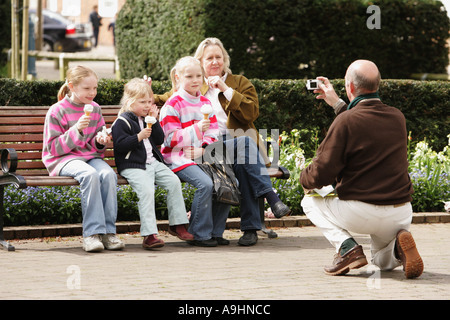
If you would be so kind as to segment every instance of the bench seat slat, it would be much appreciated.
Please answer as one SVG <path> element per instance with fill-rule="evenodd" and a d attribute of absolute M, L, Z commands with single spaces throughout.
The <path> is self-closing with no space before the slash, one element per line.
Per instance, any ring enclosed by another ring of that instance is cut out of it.
<path fill-rule="evenodd" d="M 33 187 L 42 186 L 74 186 L 80 184 L 76 180 L 70 177 L 56 176 L 24 176 L 27 186 Z M 128 184 L 127 180 L 119 175 L 118 176 L 118 184 L 123 185 Z"/>

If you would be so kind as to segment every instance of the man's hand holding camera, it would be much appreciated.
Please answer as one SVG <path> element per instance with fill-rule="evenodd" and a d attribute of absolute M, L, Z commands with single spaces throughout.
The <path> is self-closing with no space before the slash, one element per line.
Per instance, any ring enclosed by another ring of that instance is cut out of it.
<path fill-rule="evenodd" d="M 328 78 L 324 77 L 318 77 L 314 80 L 308 80 L 307 86 L 309 90 L 315 90 L 312 92 L 316 93 L 320 93 L 319 94 L 316 98 L 317 99 L 322 99 L 328 104 L 333 107 L 334 106 L 340 101 L 340 99 L 337 95 L 333 87 Z"/>

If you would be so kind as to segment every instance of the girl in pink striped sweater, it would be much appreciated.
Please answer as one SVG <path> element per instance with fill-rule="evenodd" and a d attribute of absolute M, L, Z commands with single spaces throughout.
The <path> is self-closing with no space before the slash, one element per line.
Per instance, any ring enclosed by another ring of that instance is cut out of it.
<path fill-rule="evenodd" d="M 212 110 L 205 115 L 201 112 L 202 106 L 211 104 L 209 100 L 200 94 L 200 89 L 203 83 L 203 72 L 199 61 L 192 57 L 185 57 L 180 59 L 172 70 L 171 75 L 174 93 L 160 111 L 160 123 L 163 129 L 165 137 L 162 152 L 165 161 L 181 180 L 189 183 L 197 188 L 194 197 L 191 209 L 189 232 L 195 236 L 191 244 L 201 246 L 216 246 L 220 244 L 228 244 L 227 240 L 222 238 L 230 206 L 213 201 L 212 197 L 213 191 L 213 184 L 211 178 L 195 163 L 201 160 L 205 146 L 217 141 L 219 132 L 217 120 Z"/>
<path fill-rule="evenodd" d="M 42 158 L 43 162 L 52 176 L 71 176 L 80 183 L 83 226 L 83 249 L 89 252 L 94 251 L 100 251 L 104 249 L 116 250 L 124 248 L 123 242 L 117 237 L 115 224 L 117 215 L 117 176 L 114 171 L 103 159 L 106 146 L 112 139 L 108 136 L 103 136 L 99 134 L 105 124 L 99 105 L 93 101 L 97 93 L 97 75 L 91 69 L 81 66 L 68 69 L 66 83 L 62 86 L 58 94 L 58 102 L 50 107 L 45 119 Z M 91 110 L 85 110 L 85 105 L 92 105 Z"/>

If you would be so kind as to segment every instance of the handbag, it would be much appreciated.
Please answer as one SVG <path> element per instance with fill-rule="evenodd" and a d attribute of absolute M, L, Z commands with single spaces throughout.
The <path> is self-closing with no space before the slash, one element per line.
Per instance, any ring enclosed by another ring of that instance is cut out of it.
<path fill-rule="evenodd" d="M 203 163 L 198 164 L 203 171 L 211 177 L 213 184 L 213 200 L 218 202 L 236 206 L 240 204 L 241 195 L 235 175 L 230 161 L 227 161 L 228 158 L 225 146 L 222 142 L 216 142 L 205 147 L 205 152 L 203 156 Z"/>

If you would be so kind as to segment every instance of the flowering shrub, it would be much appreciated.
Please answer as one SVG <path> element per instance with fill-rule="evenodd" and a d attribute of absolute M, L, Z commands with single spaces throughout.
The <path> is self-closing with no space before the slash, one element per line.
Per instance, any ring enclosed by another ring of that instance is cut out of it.
<path fill-rule="evenodd" d="M 450 134 L 448 134 L 449 142 L 443 150 L 438 153 L 432 150 L 426 141 L 422 141 L 417 143 L 413 152 L 410 152 L 409 157 L 410 165 L 409 169 L 410 175 L 414 188 L 413 200 L 412 204 L 414 212 L 431 211 L 443 211 L 445 201 L 450 201 L 450 181 L 449 177 L 450 171 Z"/>
<path fill-rule="evenodd" d="M 303 169 L 307 166 L 307 162 L 304 149 L 305 144 L 304 140 L 305 136 L 309 136 L 309 144 L 305 149 L 310 149 L 310 153 L 317 148 L 317 135 L 311 136 L 309 131 L 305 130 L 301 130 L 294 129 L 290 133 L 282 132 L 279 139 L 280 149 L 279 161 L 280 165 L 288 169 L 290 173 L 290 177 L 288 180 L 274 179 L 273 181 L 273 185 L 277 193 L 282 201 L 291 208 L 293 215 L 303 213 L 301 206 L 301 201 L 304 195 L 303 189 L 299 182 L 300 174 Z M 315 147 L 310 147 L 312 145 Z"/>
<path fill-rule="evenodd" d="M 4 202 L 5 206 L 5 214 L 4 219 L 5 225 L 30 225 L 38 223 L 41 224 L 52 224 L 75 223 L 81 222 L 81 211 L 80 192 L 78 187 L 29 187 L 25 189 L 17 190 L 15 187 L 9 186 L 5 188 Z"/>

